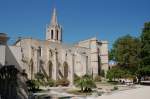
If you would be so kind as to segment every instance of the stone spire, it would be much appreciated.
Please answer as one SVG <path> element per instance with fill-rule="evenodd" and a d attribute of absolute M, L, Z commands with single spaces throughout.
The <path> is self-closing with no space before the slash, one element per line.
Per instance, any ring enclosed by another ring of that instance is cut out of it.
<path fill-rule="evenodd" d="M 47 26 L 46 31 L 46 40 L 50 41 L 55 42 L 61 43 L 62 41 L 62 29 L 60 24 L 59 26 L 59 23 L 57 21 L 56 9 L 54 7 L 51 20 L 51 23 Z"/>
<path fill-rule="evenodd" d="M 51 22 L 50 26 L 51 25 L 54 26 L 52 25 L 57 25 L 57 17 L 56 12 L 56 8 L 54 8 L 53 11 Z"/>

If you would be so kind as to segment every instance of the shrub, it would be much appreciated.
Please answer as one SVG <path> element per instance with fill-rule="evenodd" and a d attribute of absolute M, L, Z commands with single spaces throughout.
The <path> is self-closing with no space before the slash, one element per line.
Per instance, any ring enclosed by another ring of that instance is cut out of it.
<path fill-rule="evenodd" d="M 45 82 L 45 77 L 43 73 L 38 72 L 38 73 L 35 74 L 35 77 L 40 86 L 46 86 L 47 84 L 46 80 Z"/>
<path fill-rule="evenodd" d="M 55 81 L 52 79 L 48 79 L 47 84 L 50 88 L 51 87 L 55 86 Z"/>
<path fill-rule="evenodd" d="M 101 69 L 100 74 L 102 77 L 105 77 L 105 72 L 106 71 L 102 70 Z"/>
<path fill-rule="evenodd" d="M 65 78 L 63 78 L 56 81 L 56 86 L 60 86 L 58 85 L 64 86 L 68 86 L 69 85 L 69 81 Z"/>
<path fill-rule="evenodd" d="M 29 91 L 35 92 L 40 90 L 39 87 L 39 82 L 36 80 L 28 80 L 26 83 Z"/>
<path fill-rule="evenodd" d="M 125 78 L 126 76 L 127 73 L 128 75 L 127 71 L 123 70 L 120 68 L 114 67 L 116 68 L 113 68 L 107 71 L 107 75 L 106 76 L 109 80 L 110 81 L 115 81 L 117 79 L 121 78 Z"/>
<path fill-rule="evenodd" d="M 82 92 L 91 92 L 93 87 L 94 89 L 96 86 L 95 82 L 93 81 L 91 76 L 87 75 L 82 76 L 79 80 L 78 80 L 75 82 L 77 87 L 78 85 L 80 87 Z"/>

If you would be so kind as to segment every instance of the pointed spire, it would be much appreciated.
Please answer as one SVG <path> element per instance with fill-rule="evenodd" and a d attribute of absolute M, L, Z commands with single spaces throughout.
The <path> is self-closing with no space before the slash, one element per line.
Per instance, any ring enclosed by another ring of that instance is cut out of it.
<path fill-rule="evenodd" d="M 56 8 L 54 8 L 53 11 L 51 22 L 51 25 L 57 25 L 57 17 L 56 12 Z"/>

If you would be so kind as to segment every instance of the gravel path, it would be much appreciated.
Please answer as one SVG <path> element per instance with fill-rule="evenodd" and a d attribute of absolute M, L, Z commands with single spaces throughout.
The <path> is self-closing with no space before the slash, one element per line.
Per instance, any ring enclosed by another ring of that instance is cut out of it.
<path fill-rule="evenodd" d="M 133 89 L 119 92 L 109 95 L 104 95 L 97 98 L 93 98 L 95 97 L 91 98 L 93 97 L 90 98 L 86 98 L 89 99 L 150 99 L 150 86 L 140 86 L 140 88 Z"/>

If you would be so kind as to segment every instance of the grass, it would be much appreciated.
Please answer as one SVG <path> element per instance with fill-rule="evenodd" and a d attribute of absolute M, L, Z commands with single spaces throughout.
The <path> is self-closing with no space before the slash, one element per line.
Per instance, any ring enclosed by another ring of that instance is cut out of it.
<path fill-rule="evenodd" d="M 120 84 L 116 81 L 108 81 L 109 84 L 115 85 Z"/>

